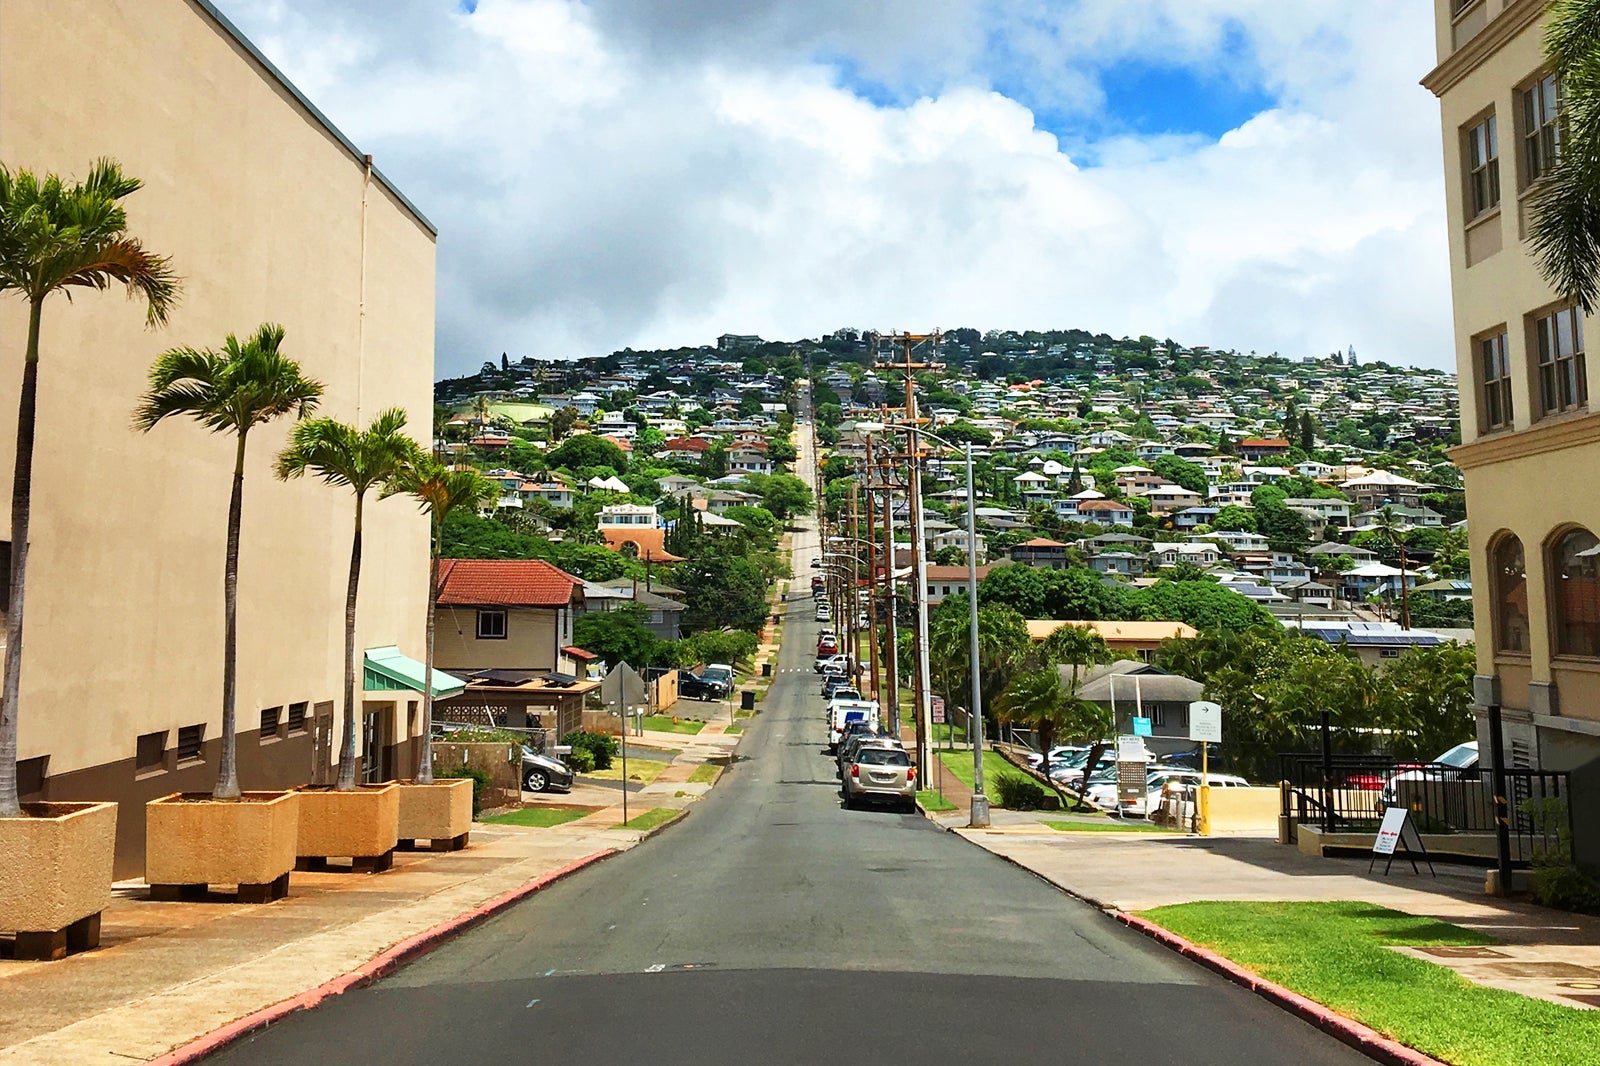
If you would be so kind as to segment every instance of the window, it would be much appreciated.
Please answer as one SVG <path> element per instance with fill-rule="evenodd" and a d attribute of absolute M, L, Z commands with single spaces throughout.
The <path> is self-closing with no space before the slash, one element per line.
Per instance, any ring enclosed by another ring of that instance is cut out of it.
<path fill-rule="evenodd" d="M 305 733 L 306 729 L 307 702 L 301 702 L 288 705 L 287 726 L 287 735 L 293 736 Z"/>
<path fill-rule="evenodd" d="M 259 734 L 259 739 L 263 742 L 277 739 L 279 735 L 282 707 L 277 706 L 262 709 L 260 713 Z"/>
<path fill-rule="evenodd" d="M 1600 573 L 1596 560 L 1600 553 L 1600 540 L 1587 530 L 1579 528 L 1562 534 L 1555 543 L 1552 555 L 1552 576 L 1556 586 L 1551 597 L 1555 614 L 1555 644 L 1558 655 L 1600 658 Z"/>
<path fill-rule="evenodd" d="M 478 610 L 477 615 L 477 627 L 476 631 L 478 639 L 506 639 L 507 633 L 507 612 L 503 610 Z"/>
<path fill-rule="evenodd" d="M 201 760 L 203 756 L 203 749 L 205 725 L 203 723 L 181 727 L 178 731 L 178 737 L 176 755 L 179 765 Z"/>
<path fill-rule="evenodd" d="M 155 772 L 165 770 L 167 729 L 138 736 L 136 743 L 135 774 Z"/>
<path fill-rule="evenodd" d="M 1555 164 L 1560 154 L 1560 133 L 1558 123 L 1560 95 L 1558 83 L 1554 75 L 1545 75 L 1521 90 L 1524 186 L 1531 184 L 1547 174 Z"/>
<path fill-rule="evenodd" d="M 1495 543 L 1491 550 L 1491 591 L 1494 620 L 1496 650 L 1524 654 L 1529 653 L 1528 603 L 1523 545 L 1516 536 L 1508 534 Z"/>
<path fill-rule="evenodd" d="M 1478 342 L 1482 380 L 1482 404 L 1481 421 L 1485 430 L 1510 428 L 1513 420 L 1513 405 L 1509 366 L 1507 332 L 1503 332 L 1482 338 Z"/>
<path fill-rule="evenodd" d="M 1576 307 L 1566 307 L 1536 319 L 1535 326 L 1541 416 L 1560 413 L 1587 406 L 1586 370 L 1581 311 Z"/>
<path fill-rule="evenodd" d="M 1468 197 L 1469 219 L 1475 218 L 1499 204 L 1500 196 L 1496 119 L 1490 115 L 1467 131 Z"/>
<path fill-rule="evenodd" d="M 1380 648 L 1380 658 L 1387 659 L 1396 659 L 1400 657 L 1400 649 L 1389 647 Z"/>

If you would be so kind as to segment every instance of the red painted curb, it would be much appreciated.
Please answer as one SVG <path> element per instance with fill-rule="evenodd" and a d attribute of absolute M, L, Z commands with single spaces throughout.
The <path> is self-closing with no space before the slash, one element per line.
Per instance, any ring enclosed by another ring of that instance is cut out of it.
<path fill-rule="evenodd" d="M 146 1066 L 186 1066 L 210 1055 L 292 1013 L 314 1007 L 327 998 L 373 982 L 542 889 L 594 863 L 620 853 L 615 849 L 605 849 L 531 880 L 468 911 L 399 942 L 356 968 L 299 994 L 256 1011 L 201 1036 L 149 1062 Z"/>
<path fill-rule="evenodd" d="M 1113 915 L 1117 920 L 1257 994 L 1386 1066 L 1447 1066 L 1449 1065 L 1387 1037 L 1365 1025 L 1339 1014 L 1320 1004 L 1259 976 L 1219 954 L 1196 944 L 1146 919 L 1117 910 Z"/>

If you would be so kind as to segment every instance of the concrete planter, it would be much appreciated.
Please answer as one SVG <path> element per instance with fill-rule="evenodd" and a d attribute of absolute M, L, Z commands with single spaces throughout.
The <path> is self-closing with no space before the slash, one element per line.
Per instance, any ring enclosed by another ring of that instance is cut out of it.
<path fill-rule="evenodd" d="M 412 850 L 418 840 L 427 840 L 432 851 L 453 851 L 465 847 L 472 822 L 472 779 L 468 778 L 439 779 L 429 784 L 397 782 L 399 812 L 398 833 L 401 850 Z"/>
<path fill-rule="evenodd" d="M 117 803 L 23 803 L 24 816 L 0 820 L 0 930 L 15 931 L 17 959 L 57 960 L 72 952 L 99 947 L 100 914 L 110 902 L 117 816 Z"/>
<path fill-rule="evenodd" d="M 239 800 L 214 800 L 206 793 L 176 793 L 150 801 L 146 806 L 146 880 L 151 886 L 153 899 L 204 898 L 208 885 L 237 885 L 239 902 L 264 903 L 287 895 L 290 872 L 295 864 L 300 794 L 292 792 L 245 792 Z"/>
<path fill-rule="evenodd" d="M 350 857 L 357 871 L 380 872 L 390 867 L 398 840 L 400 788 L 393 782 L 342 791 L 326 788 L 307 788 L 300 790 L 300 811 L 297 852 L 297 869 L 324 869 L 329 857 Z"/>

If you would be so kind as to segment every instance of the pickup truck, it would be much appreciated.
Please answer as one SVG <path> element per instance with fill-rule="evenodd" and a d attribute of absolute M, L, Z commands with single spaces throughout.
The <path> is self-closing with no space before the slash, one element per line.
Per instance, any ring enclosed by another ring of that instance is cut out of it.
<path fill-rule="evenodd" d="M 721 681 L 686 671 L 680 671 L 678 683 L 678 692 L 680 697 L 705 701 L 722 699 L 729 693 L 729 687 Z"/>

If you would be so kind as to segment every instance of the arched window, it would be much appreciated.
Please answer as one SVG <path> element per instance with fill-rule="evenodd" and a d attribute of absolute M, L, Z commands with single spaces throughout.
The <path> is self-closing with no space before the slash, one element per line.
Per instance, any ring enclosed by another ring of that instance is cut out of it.
<path fill-rule="evenodd" d="M 1552 589 L 1556 654 L 1586 657 L 1600 657 L 1600 564 L 1600 541 L 1586 529 L 1578 528 L 1563 533 L 1554 542 L 1551 553 Z"/>
<path fill-rule="evenodd" d="M 1491 551 L 1492 565 L 1491 595 L 1493 599 L 1496 650 L 1527 654 L 1530 650 L 1528 604 L 1523 546 L 1519 538 L 1510 533 L 1497 540 Z"/>

